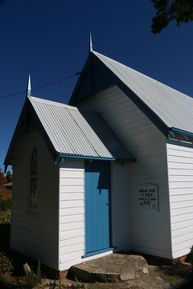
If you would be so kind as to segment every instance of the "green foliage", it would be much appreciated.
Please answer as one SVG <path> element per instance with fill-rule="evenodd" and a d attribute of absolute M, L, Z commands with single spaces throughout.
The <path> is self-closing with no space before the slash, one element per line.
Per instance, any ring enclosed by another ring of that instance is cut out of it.
<path fill-rule="evenodd" d="M 13 267 L 12 261 L 9 258 L 5 253 L 1 252 L 0 253 L 0 273 L 11 272 L 12 272 L 14 268 Z"/>
<path fill-rule="evenodd" d="M 41 281 L 42 277 L 41 272 L 41 268 L 40 261 L 38 261 L 36 272 L 36 276 L 37 282 L 38 283 Z"/>
<path fill-rule="evenodd" d="M 4 210 L 8 208 L 11 208 L 11 191 L 6 188 L 2 185 L 0 185 L 0 210 Z"/>
<path fill-rule="evenodd" d="M 40 261 L 38 261 L 36 272 L 30 268 L 28 264 L 26 264 L 24 265 L 24 269 L 26 274 L 28 286 L 31 288 L 35 287 L 36 285 L 40 283 L 42 278 L 41 274 L 41 270 Z"/>
<path fill-rule="evenodd" d="M 10 224 L 11 212 L 11 192 L 5 188 L 1 185 L 0 186 L 0 224 Z"/>
<path fill-rule="evenodd" d="M 0 211 L 0 224 L 10 224 L 11 216 L 11 209 L 7 209 Z"/>
<path fill-rule="evenodd" d="M 6 210 L 11 208 L 11 200 L 10 199 L 4 200 L 1 199 L 1 196 L 0 198 L 0 209 L 1 211 Z"/>
<path fill-rule="evenodd" d="M 182 24 L 182 23 L 186 23 L 192 21 L 193 21 L 193 1 L 191 0 L 151 0 L 153 3 L 156 13 L 155 17 L 153 17 L 152 22 L 152 32 L 156 34 L 161 32 L 163 28 L 167 27 L 171 21 L 175 21 L 178 26 Z"/>

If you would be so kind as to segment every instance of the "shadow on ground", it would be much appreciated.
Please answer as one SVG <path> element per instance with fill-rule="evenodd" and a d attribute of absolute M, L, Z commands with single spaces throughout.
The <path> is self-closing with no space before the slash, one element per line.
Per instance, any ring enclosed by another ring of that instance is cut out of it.
<path fill-rule="evenodd" d="M 161 277 L 169 283 L 174 285 L 172 288 L 179 289 L 183 289 L 188 288 L 193 289 L 193 283 L 191 267 L 178 265 L 173 266 L 170 261 L 146 255 L 145 258 L 150 266 L 154 267 L 155 273 L 156 273 L 155 277 L 159 275 Z M 13 276 L 20 276 L 22 277 L 24 273 L 23 270 L 23 265 L 26 261 L 32 268 L 36 269 L 37 263 L 33 263 L 30 259 L 10 251 L 9 245 L 10 231 L 10 224 L 0 224 L 0 252 L 2 251 L 6 252 L 8 256 L 12 259 L 15 270 L 14 269 Z M 0 289 L 5 289 L 10 288 L 10 286 L 0 282 Z M 11 288 L 25 288 L 25 285 L 21 287 L 11 285 Z M 48 271 L 45 270 L 45 275 L 43 271 L 43 276 L 47 276 Z M 181 283 L 181 285 L 177 287 L 173 284 L 178 284 Z M 132 288 L 130 287 L 123 287 L 121 284 L 121 287 L 116 288 Z M 113 284 L 108 288 L 115 288 Z M 142 287 L 135 287 L 139 289 L 142 289 Z M 181 281 L 185 283 L 183 285 Z M 127 252 L 130 254 L 132 252 Z M 151 280 L 154 282 L 154 279 Z M 53 278 L 54 280 L 54 275 Z"/>

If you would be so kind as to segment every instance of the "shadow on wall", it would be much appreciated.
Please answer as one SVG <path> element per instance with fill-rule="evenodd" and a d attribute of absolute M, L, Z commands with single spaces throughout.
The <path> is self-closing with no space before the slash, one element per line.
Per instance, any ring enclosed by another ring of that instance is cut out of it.
<path fill-rule="evenodd" d="M 99 176 L 98 184 L 97 188 L 98 190 L 99 188 L 100 194 L 102 190 L 108 189 L 110 188 L 110 184 L 109 177 L 104 174 L 105 173 L 100 173 Z"/>
<path fill-rule="evenodd" d="M 0 251 L 7 251 L 9 250 L 9 246 L 10 230 L 10 224 L 0 224 Z"/>

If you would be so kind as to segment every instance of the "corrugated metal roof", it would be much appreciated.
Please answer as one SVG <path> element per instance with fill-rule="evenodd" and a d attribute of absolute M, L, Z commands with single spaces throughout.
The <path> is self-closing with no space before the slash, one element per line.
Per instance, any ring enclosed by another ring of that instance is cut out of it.
<path fill-rule="evenodd" d="M 54 147 L 56 152 L 68 156 L 100 158 L 111 159 L 119 157 L 118 150 L 109 150 L 108 146 L 100 139 L 100 135 L 97 135 L 93 129 L 88 122 L 77 108 L 67 105 L 60 103 L 42 99 L 34 97 L 28 97 L 44 129 L 51 142 Z M 113 140 L 120 149 L 123 149 L 114 135 Z M 128 153 L 125 152 L 125 158 L 129 158 Z M 101 129 L 103 129 L 103 124 L 101 121 Z M 110 135 L 110 133 L 106 133 Z M 111 137 L 112 140 L 112 134 Z"/>
<path fill-rule="evenodd" d="M 93 51 L 91 52 L 100 59 L 119 79 L 141 99 L 166 125 L 169 129 L 173 127 L 182 130 L 193 133 L 193 98 L 182 93 L 166 85 L 143 74 L 131 68 L 101 54 L 97 52 Z"/>

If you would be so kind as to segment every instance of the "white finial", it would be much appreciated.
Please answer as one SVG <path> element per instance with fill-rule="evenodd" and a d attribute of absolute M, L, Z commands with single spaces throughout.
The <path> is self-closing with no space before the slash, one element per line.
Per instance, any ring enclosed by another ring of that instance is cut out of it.
<path fill-rule="evenodd" d="M 27 97 L 30 97 L 31 95 L 31 82 L 30 73 L 29 75 L 27 87 L 27 94 L 26 92 Z"/>
<path fill-rule="evenodd" d="M 91 32 L 90 31 L 89 42 L 89 52 L 92 52 L 93 50 L 92 36 Z"/>

